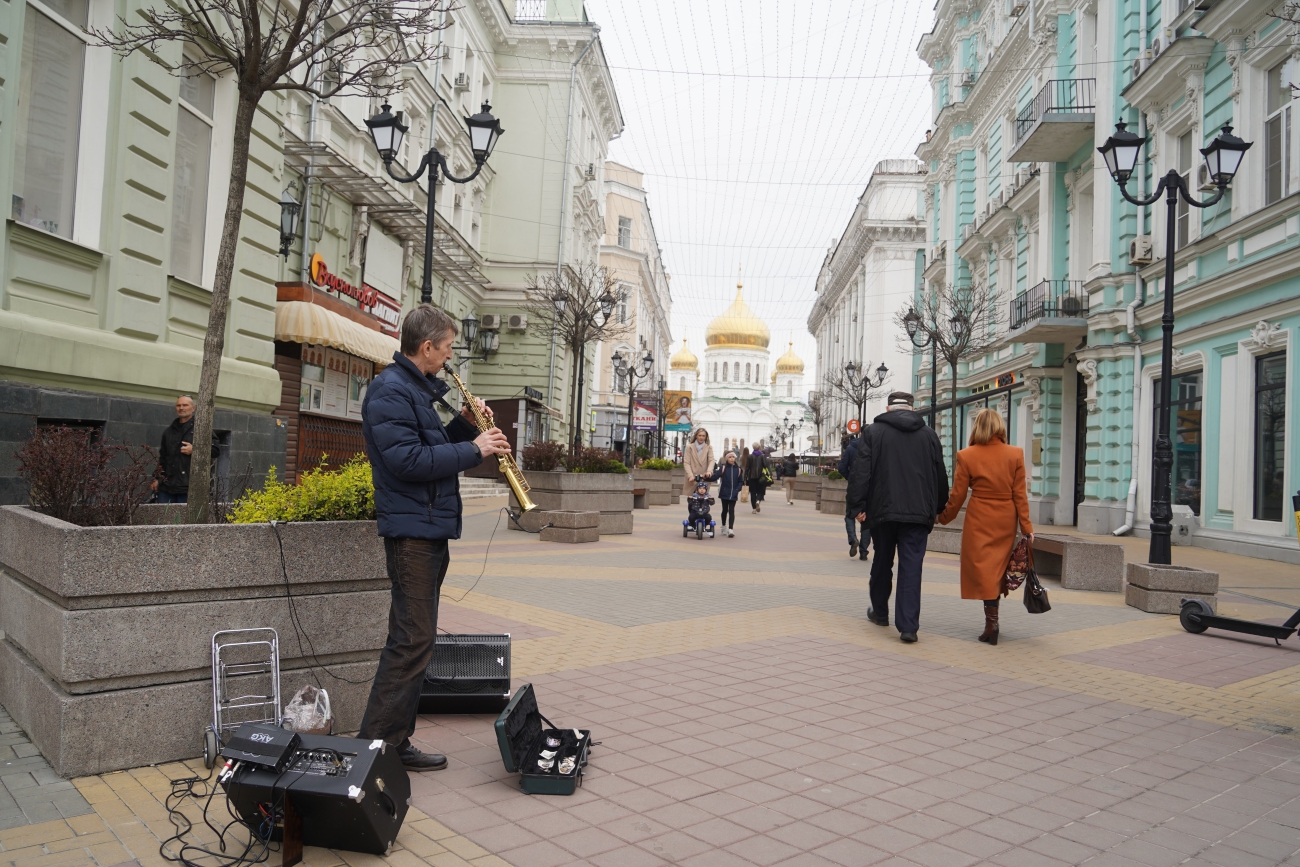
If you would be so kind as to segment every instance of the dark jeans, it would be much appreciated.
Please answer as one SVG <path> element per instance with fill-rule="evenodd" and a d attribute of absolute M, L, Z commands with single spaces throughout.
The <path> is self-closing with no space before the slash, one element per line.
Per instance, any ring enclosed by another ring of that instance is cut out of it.
<path fill-rule="evenodd" d="M 852 516 L 845 516 L 845 525 L 849 544 L 854 545 L 858 544 L 857 527 L 857 520 Z M 868 538 L 868 534 L 865 530 L 862 535 L 864 540 Z"/>
<path fill-rule="evenodd" d="M 751 504 L 763 502 L 765 497 L 766 484 L 751 482 L 749 485 Z"/>
<path fill-rule="evenodd" d="M 879 614 L 888 614 L 893 580 L 893 563 L 896 551 L 898 558 L 898 590 L 895 606 L 895 625 L 900 633 L 918 631 L 921 599 L 922 566 L 930 528 L 923 524 L 895 522 L 884 522 L 871 528 L 871 540 L 875 547 L 870 573 L 869 589 L 872 609 Z"/>
<path fill-rule="evenodd" d="M 720 523 L 723 527 L 734 528 L 736 499 L 729 500 L 724 499 L 720 501 L 722 505 Z"/>
<path fill-rule="evenodd" d="M 365 740 L 380 739 L 399 747 L 406 747 L 415 728 L 423 680 L 434 650 L 440 589 L 449 564 L 447 540 L 386 539 L 384 540 L 388 575 L 392 584 L 387 643 L 383 649 L 358 736 Z"/>
<path fill-rule="evenodd" d="M 159 489 L 155 495 L 155 502 L 161 504 L 187 504 L 188 492 L 178 493 L 172 493 Z"/>

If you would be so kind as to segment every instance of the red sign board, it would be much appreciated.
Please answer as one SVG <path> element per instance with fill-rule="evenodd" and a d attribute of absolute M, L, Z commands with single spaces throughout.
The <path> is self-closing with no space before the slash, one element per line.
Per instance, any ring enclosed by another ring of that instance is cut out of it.
<path fill-rule="evenodd" d="M 369 285 L 358 287 L 331 273 L 321 254 L 313 254 L 310 263 L 310 276 L 313 283 L 319 287 L 355 299 L 362 310 L 376 317 L 380 323 L 380 329 L 383 333 L 396 337 L 400 333 L 401 306 L 395 299 Z"/>
<path fill-rule="evenodd" d="M 858 419 L 850 419 L 847 423 L 846 427 L 848 432 L 852 434 L 856 434 L 860 431 L 861 427 L 860 423 Z"/>

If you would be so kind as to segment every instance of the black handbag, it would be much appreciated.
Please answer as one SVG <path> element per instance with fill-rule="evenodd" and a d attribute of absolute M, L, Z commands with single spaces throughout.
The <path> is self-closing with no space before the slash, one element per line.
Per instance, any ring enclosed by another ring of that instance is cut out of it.
<path fill-rule="evenodd" d="M 1032 614 L 1043 613 L 1051 610 L 1047 592 L 1040 583 L 1035 571 L 1031 567 L 1025 577 L 1023 602 L 1028 612 Z"/>

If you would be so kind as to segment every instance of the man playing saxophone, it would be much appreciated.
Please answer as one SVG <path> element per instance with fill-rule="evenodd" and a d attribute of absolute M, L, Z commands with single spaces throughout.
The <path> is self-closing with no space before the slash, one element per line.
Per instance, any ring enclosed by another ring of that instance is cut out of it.
<path fill-rule="evenodd" d="M 387 573 L 392 584 L 389 629 L 358 736 L 365 739 L 381 739 L 396 748 L 407 771 L 437 770 L 446 766 L 445 756 L 423 752 L 412 744 L 424 674 L 434 651 L 440 589 L 449 564 L 448 540 L 460 537 L 462 516 L 457 474 L 480 464 L 485 457 L 510 453 L 508 438 L 496 427 L 479 432 L 470 404 L 445 427 L 435 408 L 450 387 L 435 376 L 451 358 L 458 325 L 447 313 L 423 303 L 408 314 L 401 325 L 400 350 L 370 385 L 363 404 L 363 431 L 374 484 L 379 536 L 384 538 Z M 478 412 L 491 419 L 491 409 L 478 400 Z"/>

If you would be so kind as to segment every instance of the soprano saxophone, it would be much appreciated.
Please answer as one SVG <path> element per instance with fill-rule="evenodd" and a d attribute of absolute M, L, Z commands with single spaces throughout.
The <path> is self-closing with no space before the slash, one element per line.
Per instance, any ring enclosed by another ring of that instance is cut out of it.
<path fill-rule="evenodd" d="M 528 495 L 530 486 L 512 455 L 498 452 L 497 459 L 499 468 L 520 506 L 521 514 L 537 508 Z M 494 423 L 479 407 L 478 402 L 468 390 L 451 365 L 444 363 L 444 369 L 453 380 L 462 397 L 474 416 L 475 424 L 480 432 L 485 432 L 495 427 Z"/>

